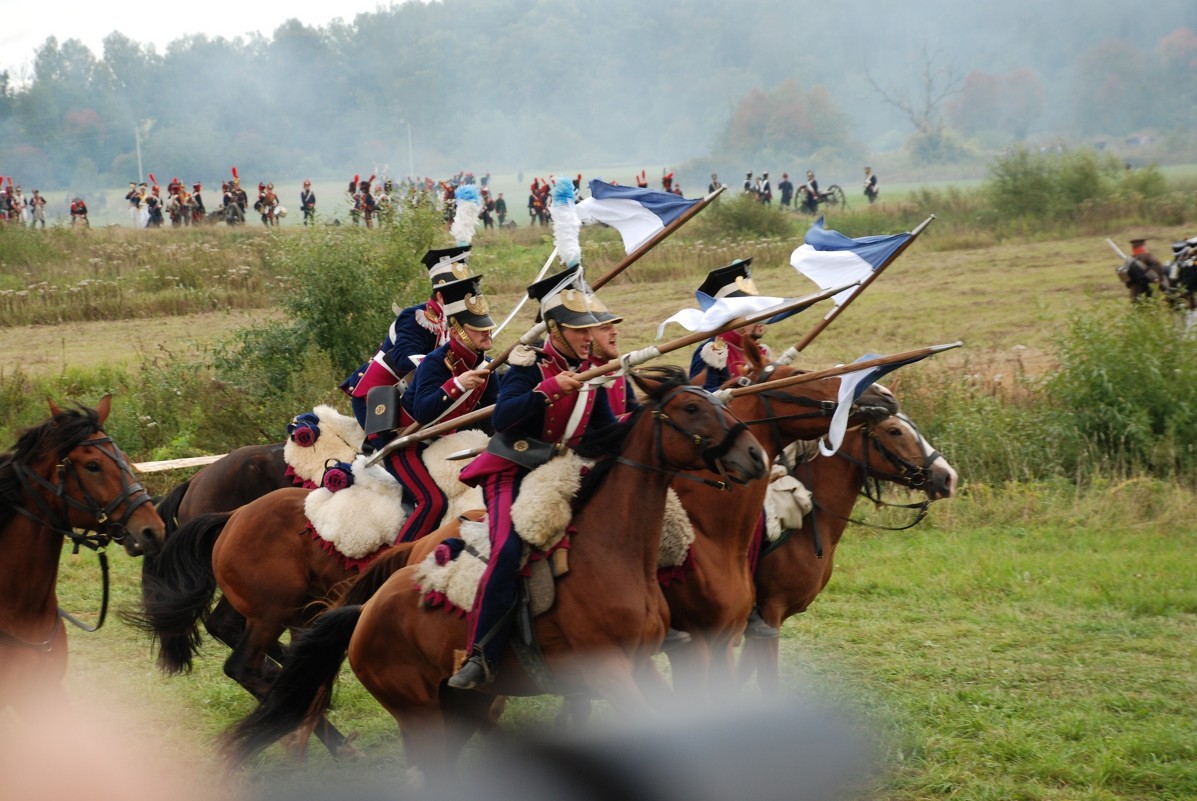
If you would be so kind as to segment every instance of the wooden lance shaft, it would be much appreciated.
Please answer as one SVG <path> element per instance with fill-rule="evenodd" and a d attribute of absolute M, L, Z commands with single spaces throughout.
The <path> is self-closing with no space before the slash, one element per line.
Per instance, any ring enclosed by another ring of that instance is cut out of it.
<path fill-rule="evenodd" d="M 822 370 L 809 372 L 744 387 L 740 387 L 725 391 L 732 397 L 740 397 L 778 389 L 794 385 L 843 375 L 860 371 L 907 361 L 913 361 L 931 356 L 941 352 L 961 347 L 964 342 L 957 342 L 917 349 L 905 352 L 852 363 Z"/>
<path fill-rule="evenodd" d="M 628 353 L 621 359 L 613 360 L 580 373 L 576 377 L 582 383 L 618 370 L 633 367 L 664 354 L 696 343 L 724 332 L 763 321 L 775 315 L 800 310 L 858 284 L 854 284 L 828 289 L 751 314 L 737 317 L 714 329 L 692 333 L 665 343 Z M 494 405 L 478 409 L 450 420 L 414 430 L 404 430 L 401 435 L 370 457 L 366 464 L 370 466 L 378 463 L 388 454 L 399 448 L 474 424 L 491 416 L 494 410 Z"/>
<path fill-rule="evenodd" d="M 840 314 L 875 280 L 880 276 L 882 272 L 908 248 L 928 225 L 936 219 L 935 215 L 931 215 L 912 231 L 910 238 L 904 242 L 880 265 L 862 282 L 859 288 L 850 295 L 840 304 L 828 312 L 821 321 L 792 348 L 794 357 L 804 349 Z"/>

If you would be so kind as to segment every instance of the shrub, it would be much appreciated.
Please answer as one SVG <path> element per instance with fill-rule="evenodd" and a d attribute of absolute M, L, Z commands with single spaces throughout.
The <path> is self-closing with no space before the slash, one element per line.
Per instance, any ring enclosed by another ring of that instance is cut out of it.
<path fill-rule="evenodd" d="M 798 228 L 797 220 L 790 214 L 774 206 L 761 205 L 748 194 L 722 198 L 707 209 L 692 223 L 694 236 L 707 240 L 783 237 L 794 237 Z"/>
<path fill-rule="evenodd" d="M 1197 474 L 1197 340 L 1186 331 L 1182 319 L 1162 302 L 1142 302 L 1116 313 L 1074 317 L 1057 343 L 1060 368 L 1046 383 L 1047 399 L 1060 426 L 1088 445 L 1093 452 L 1115 469 L 1145 470 L 1162 477 Z"/>
<path fill-rule="evenodd" d="M 1085 204 L 1103 201 L 1112 195 L 1143 198 L 1163 194 L 1167 185 L 1161 172 L 1153 166 L 1129 171 L 1112 154 L 1101 155 L 1091 149 L 1033 152 L 1021 146 L 991 163 L 985 191 L 991 205 L 1000 218 L 1036 218 L 1046 220 L 1070 219 Z M 1091 208 L 1084 215 L 1092 218 Z"/>

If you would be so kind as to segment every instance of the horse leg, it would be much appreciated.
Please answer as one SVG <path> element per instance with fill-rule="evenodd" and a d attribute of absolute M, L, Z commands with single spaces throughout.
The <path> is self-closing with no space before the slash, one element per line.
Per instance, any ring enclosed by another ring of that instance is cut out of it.
<path fill-rule="evenodd" d="M 706 702 L 709 696 L 707 692 L 710 676 L 711 648 L 705 637 L 692 635 L 692 640 L 688 643 L 676 647 L 667 652 L 671 669 L 674 688 L 678 696 L 692 702 L 697 701 Z"/>
<path fill-rule="evenodd" d="M 494 698 L 488 694 L 471 691 L 452 690 L 446 686 L 441 695 L 442 712 L 445 726 L 445 751 L 449 769 L 453 768 L 461 752 L 470 739 L 488 722 L 491 708 Z"/>
<path fill-rule="evenodd" d="M 572 694 L 563 697 L 561 706 L 555 720 L 555 724 L 558 729 L 580 731 L 585 728 L 592 712 L 592 700 L 585 694 Z"/>

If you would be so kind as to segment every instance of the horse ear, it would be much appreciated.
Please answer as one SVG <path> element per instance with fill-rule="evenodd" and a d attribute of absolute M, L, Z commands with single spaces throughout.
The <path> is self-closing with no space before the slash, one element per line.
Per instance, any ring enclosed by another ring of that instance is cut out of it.
<path fill-rule="evenodd" d="M 57 405 L 52 399 L 47 399 L 52 418 L 53 417 L 56 417 L 62 413 L 61 409 Z"/>
<path fill-rule="evenodd" d="M 106 394 L 97 405 L 96 409 L 99 419 L 101 425 L 105 422 L 110 412 L 112 394 Z"/>

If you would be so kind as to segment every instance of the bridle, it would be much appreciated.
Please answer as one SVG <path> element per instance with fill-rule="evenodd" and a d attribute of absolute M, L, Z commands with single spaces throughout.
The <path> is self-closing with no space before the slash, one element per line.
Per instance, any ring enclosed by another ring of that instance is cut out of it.
<path fill-rule="evenodd" d="M 843 516 L 835 516 L 859 525 L 883 530 L 898 531 L 909 529 L 921 522 L 926 516 L 932 501 L 929 497 L 917 503 L 897 504 L 884 501 L 882 497 L 882 480 L 902 484 L 913 489 L 922 489 L 930 479 L 930 468 L 941 455 L 939 451 L 934 449 L 924 453 L 921 464 L 913 462 L 887 448 L 869 423 L 862 427 L 861 449 L 859 457 L 848 453 L 841 449 L 836 456 L 857 465 L 864 473 L 864 481 L 860 493 L 875 505 L 901 509 L 918 509 L 912 522 L 902 526 L 885 526 Z M 881 472 L 870 466 L 870 449 L 878 453 L 894 468 L 893 472 Z M 927 442 L 909 416 L 900 413 L 895 415 L 913 430 L 921 443 Z M 815 500 L 815 505 L 826 513 L 831 514 Z"/>
<path fill-rule="evenodd" d="M 33 511 L 23 506 L 13 506 L 15 511 L 53 533 L 71 540 L 74 554 L 84 547 L 97 553 L 101 567 L 103 591 L 99 619 L 95 626 L 88 626 L 64 610 L 58 608 L 58 616 L 84 631 L 95 632 L 105 623 L 109 600 L 109 572 L 106 549 L 111 542 L 122 543 L 128 533 L 126 527 L 134 512 L 142 505 L 151 502 L 151 497 L 134 476 L 127 460 L 111 437 L 105 435 L 81 441 L 70 449 L 92 445 L 120 468 L 122 492 L 105 506 L 96 500 L 88 490 L 69 455 L 62 458 L 55 467 L 55 481 L 48 480 L 22 462 L 13 462 L 13 469 L 24 494 L 32 500 L 37 509 Z M 7 641 L 39 650 L 50 651 L 55 635 L 42 642 L 30 642 L 0 629 L 0 641 Z M 81 510 L 93 519 L 97 525 L 85 527 L 81 534 L 69 522 L 69 509 Z M 66 480 L 72 477 L 82 496 L 81 500 L 66 494 Z M 124 503 L 124 513 L 115 521 L 111 516 Z M 50 493 L 51 501 L 36 491 L 38 487 Z"/>
<path fill-rule="evenodd" d="M 872 424 L 866 423 L 861 427 L 863 434 L 859 458 L 840 449 L 835 455 L 860 467 L 865 476 L 860 494 L 869 499 L 876 506 L 918 510 L 910 523 L 900 526 L 887 526 L 833 513 L 812 496 L 811 500 L 815 508 L 831 517 L 874 529 L 893 531 L 907 530 L 920 523 L 928 515 L 931 498 L 909 504 L 897 504 L 883 501 L 881 481 L 893 481 L 917 490 L 924 487 L 930 479 L 930 467 L 942 454 L 934 449 L 924 455 L 921 464 L 913 462 L 887 448 L 872 428 Z M 895 468 L 893 472 L 879 472 L 870 466 L 870 449 L 878 453 Z M 817 525 L 817 516 L 811 516 L 813 544 L 817 558 L 822 559 L 824 555 L 823 548 Z M 762 551 L 762 556 L 776 549 L 792 535 L 794 530 L 790 529 Z M 922 444 L 926 442 L 912 420 L 904 414 L 893 414 L 912 428 Z M 793 469 L 784 456 L 788 472 Z"/>
<path fill-rule="evenodd" d="M 748 428 L 747 424 L 737 419 L 733 425 L 728 422 L 729 413 L 723 402 L 702 388 L 686 384 L 674 388 L 652 404 L 654 447 L 658 461 L 665 467 L 658 467 L 633 461 L 621 456 L 616 458 L 618 462 L 641 469 L 675 475 L 722 490 L 730 490 L 733 482 L 743 483 L 729 476 L 722 460 L 734 445 L 736 439 Z M 715 409 L 722 428 L 722 436 L 717 443 L 712 437 L 686 429 L 670 417 L 664 408 L 681 393 L 691 394 L 712 405 Z M 720 474 L 721 480 L 704 479 L 688 475 L 684 472 L 697 469 L 673 463 L 668 459 L 664 449 L 663 429 L 667 425 L 701 449 L 701 458 L 707 470 Z"/>

